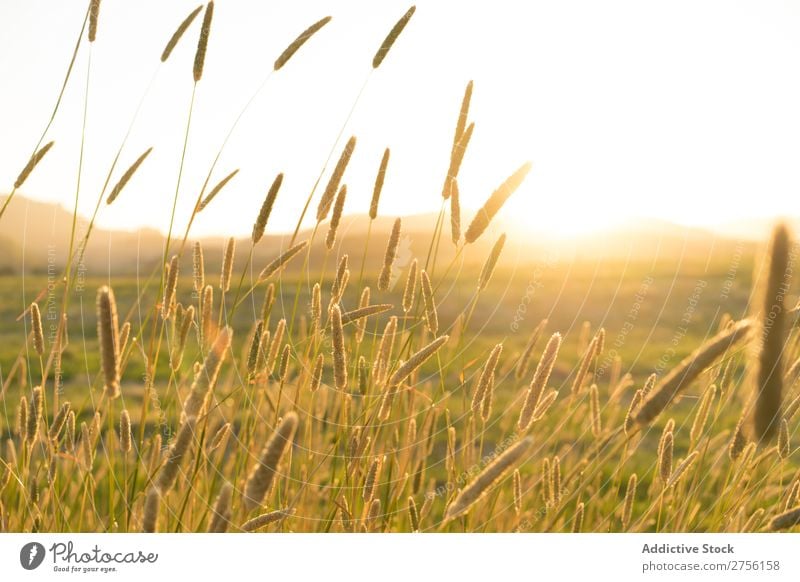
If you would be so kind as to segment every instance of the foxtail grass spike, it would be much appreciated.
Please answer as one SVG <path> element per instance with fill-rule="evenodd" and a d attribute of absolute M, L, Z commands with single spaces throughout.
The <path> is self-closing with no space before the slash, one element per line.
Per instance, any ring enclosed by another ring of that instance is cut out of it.
<path fill-rule="evenodd" d="M 376 176 L 373 191 L 370 207 L 369 214 L 370 219 L 373 220 L 377 217 L 379 201 L 383 188 L 390 155 L 390 149 L 387 147 L 384 152 L 381 161 L 378 172 Z"/>
<path fill-rule="evenodd" d="M 276 60 L 274 64 L 274 70 L 280 70 L 309 39 L 327 24 L 331 20 L 332 16 L 326 16 L 310 26 L 305 30 L 293 41 L 286 48 Z"/>
<path fill-rule="evenodd" d="M 165 62 L 169 57 L 188 28 L 203 9 L 203 5 L 201 4 L 196 8 L 183 20 L 170 38 L 163 51 L 160 58 L 161 62 Z"/>
<path fill-rule="evenodd" d="M 397 21 L 384 40 L 374 56 L 372 63 L 374 69 L 379 67 L 403 30 L 406 26 L 416 10 L 416 6 L 411 6 L 405 14 Z"/>
<path fill-rule="evenodd" d="M 207 3 L 202 23 L 196 51 L 193 69 L 193 75 L 195 83 L 199 82 L 202 78 L 203 74 L 212 20 L 213 16 L 214 4 L 213 0 Z"/>
<path fill-rule="evenodd" d="M 496 189 L 475 216 L 469 226 L 465 234 L 465 242 L 470 243 L 475 242 L 478 238 L 486 229 L 491 221 L 506 201 L 516 190 L 521 184 L 527 175 L 531 168 L 531 163 L 527 162 L 518 169 L 504 182 Z"/>

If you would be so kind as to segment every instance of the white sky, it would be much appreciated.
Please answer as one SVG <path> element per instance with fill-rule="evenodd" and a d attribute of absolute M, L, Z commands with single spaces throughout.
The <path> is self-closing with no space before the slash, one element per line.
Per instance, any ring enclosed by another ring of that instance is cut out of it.
<path fill-rule="evenodd" d="M 461 172 L 462 205 L 477 208 L 499 182 L 526 160 L 534 161 L 533 171 L 502 213 L 532 229 L 576 231 L 646 215 L 685 224 L 708 224 L 778 214 L 796 214 L 800 174 L 800 2 L 759 0 L 583 1 L 466 1 L 418 0 L 417 12 L 379 70 L 372 76 L 341 143 L 354 133 L 360 140 L 344 181 L 349 185 L 346 212 L 366 213 L 382 148 L 392 146 L 392 156 L 381 206 L 381 215 L 411 214 L 438 210 L 456 116 L 466 81 L 476 81 L 471 116 L 477 126 Z M 242 171 L 196 223 L 193 234 L 247 234 L 276 172 L 287 174 L 268 231 L 290 230 L 370 66 L 375 49 L 410 1 L 217 0 L 204 78 L 199 85 L 177 216 L 178 228 L 186 221 L 210 163 L 234 117 L 263 80 L 277 55 L 305 27 L 329 13 L 334 19 L 268 82 L 223 153 L 214 182 L 238 166 Z M 111 161 L 168 37 L 198 0 L 104 0 L 93 54 L 81 211 L 90 214 Z M 43 129 L 61 84 L 87 3 L 75 0 L 0 0 L 0 191 L 8 191 Z M 199 17 L 168 62 L 159 70 L 122 159 L 117 175 L 151 144 L 155 150 L 117 202 L 101 211 L 100 224 L 112 228 L 167 227 L 192 82 L 191 73 Z M 83 49 L 50 138 L 57 144 L 23 188 L 24 196 L 73 205 L 88 50 Z"/>

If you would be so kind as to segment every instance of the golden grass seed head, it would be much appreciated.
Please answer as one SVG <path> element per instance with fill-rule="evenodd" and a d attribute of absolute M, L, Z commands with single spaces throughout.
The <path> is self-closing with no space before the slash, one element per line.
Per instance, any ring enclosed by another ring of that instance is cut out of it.
<path fill-rule="evenodd" d="M 128 183 L 144 161 L 149 155 L 154 148 L 150 147 L 134 161 L 134 162 L 126 171 L 112 189 L 106 200 L 106 204 L 109 205 L 113 203 Z"/>
<path fill-rule="evenodd" d="M 380 456 L 376 456 L 372 461 L 365 477 L 362 493 L 362 497 L 366 505 L 370 503 L 374 496 L 377 481 L 378 481 L 382 465 L 382 460 Z"/>
<path fill-rule="evenodd" d="M 500 255 L 506 240 L 506 235 L 502 234 L 498 239 L 492 249 L 484 264 L 479 278 L 478 289 L 483 290 L 488 284 L 496 267 Z"/>
<path fill-rule="evenodd" d="M 211 342 L 215 324 L 213 318 L 213 287 L 207 284 L 203 292 L 202 307 L 201 322 L 202 336 L 204 341 L 207 345 Z"/>
<path fill-rule="evenodd" d="M 282 509 L 271 511 L 253 518 L 247 521 L 240 526 L 241 531 L 250 532 L 256 531 L 270 524 L 276 523 L 292 516 L 296 510 L 289 508 Z"/>
<path fill-rule="evenodd" d="M 690 433 L 690 441 L 697 443 L 704 432 L 707 422 L 711 407 L 715 398 L 717 389 L 715 385 L 711 385 L 705 392 L 702 398 L 693 422 Z"/>
<path fill-rule="evenodd" d="M 493 348 L 482 370 L 475 389 L 471 406 L 472 412 L 476 417 L 480 415 L 483 402 L 493 382 L 496 370 L 503 347 L 503 344 L 496 344 Z"/>
<path fill-rule="evenodd" d="M 579 368 L 571 388 L 571 392 L 574 396 L 580 393 L 587 377 L 591 363 L 595 356 L 598 345 L 598 340 L 597 336 L 594 336 L 588 346 L 584 354 L 580 363 Z"/>
<path fill-rule="evenodd" d="M 398 368 L 391 377 L 388 383 L 395 386 L 399 385 L 411 375 L 415 371 L 421 367 L 425 362 L 439 351 L 449 339 L 449 335 L 442 335 L 437 338 L 410 356 L 407 361 L 400 366 Z"/>
<path fill-rule="evenodd" d="M 605 349 L 605 345 L 606 333 L 605 329 L 601 327 L 596 334 L 597 342 L 596 356 L 601 355 Z"/>
<path fill-rule="evenodd" d="M 551 480 L 550 459 L 545 457 L 542 462 L 542 473 L 541 477 L 542 493 L 542 498 L 546 505 L 549 505 L 552 497 L 550 491 Z"/>
<path fill-rule="evenodd" d="M 599 391 L 596 384 L 592 384 L 589 391 L 590 397 L 591 427 L 592 433 L 595 438 L 599 438 L 602 432 L 602 425 L 600 412 Z"/>
<path fill-rule="evenodd" d="M 193 70 L 193 77 L 196 84 L 202 79 L 210 32 L 211 25 L 213 16 L 214 4 L 213 0 L 207 3 L 202 23 L 195 56 Z"/>
<path fill-rule="evenodd" d="M 65 434 L 65 443 L 69 451 L 74 451 L 76 439 L 76 416 L 74 411 L 70 411 L 67 416 L 64 432 Z"/>
<path fill-rule="evenodd" d="M 373 220 L 377 217 L 379 203 L 384 183 L 390 157 L 390 149 L 387 147 L 384 152 L 381 161 L 377 175 L 376 175 L 370 207 L 369 214 L 370 219 Z"/>
<path fill-rule="evenodd" d="M 395 24 L 389 32 L 375 54 L 372 63 L 373 69 L 377 69 L 381 64 L 411 18 L 416 10 L 416 6 L 411 6 L 408 10 Z"/>
<path fill-rule="evenodd" d="M 104 388 L 108 397 L 112 399 L 120 396 L 118 319 L 117 308 L 113 290 L 106 285 L 98 289 L 97 302 L 98 335 L 100 344 L 101 360 L 105 383 Z"/>
<path fill-rule="evenodd" d="M 52 147 L 54 142 L 50 141 L 34 153 L 18 176 L 14 184 L 14 188 L 15 190 L 21 187 L 36 167 Z"/>
<path fill-rule="evenodd" d="M 800 407 L 800 395 L 798 395 L 784 408 L 783 413 L 783 417 L 789 422 L 792 420 Z"/>
<path fill-rule="evenodd" d="M 458 142 L 454 143 L 451 153 L 450 163 L 443 187 L 442 195 L 445 200 L 452 195 L 452 186 L 457 179 L 464 156 L 474 130 L 474 123 L 470 123 L 470 125 L 462 135 Z"/>
<path fill-rule="evenodd" d="M 264 325 L 262 320 L 259 320 L 256 325 L 251 342 L 247 362 L 247 370 L 248 378 L 253 378 L 257 372 L 256 366 L 259 354 L 263 348 L 261 344 L 263 335 L 263 329 Z"/>
<path fill-rule="evenodd" d="M 483 398 L 480 404 L 480 416 L 482 423 L 486 424 L 490 418 L 494 395 L 495 379 L 492 375 L 489 380 L 488 386 L 484 393 Z"/>
<path fill-rule="evenodd" d="M 194 378 L 189 394 L 183 404 L 183 417 L 188 420 L 201 416 L 206 409 L 216 384 L 219 372 L 232 342 L 233 330 L 229 327 L 224 327 L 215 339 L 204 360 L 201 368 Z"/>
<path fill-rule="evenodd" d="M 33 389 L 32 396 L 26 418 L 26 429 L 25 438 L 27 443 L 31 445 L 37 440 L 43 416 L 44 398 L 42 387 L 38 386 Z"/>
<path fill-rule="evenodd" d="M 308 40 L 327 24 L 333 18 L 330 16 L 326 16 L 313 24 L 306 29 L 295 38 L 278 57 L 274 63 L 274 71 L 280 70 Z"/>
<path fill-rule="evenodd" d="M 341 311 L 339 305 L 335 305 L 331 308 L 330 319 L 331 319 L 332 349 L 334 368 L 334 377 L 336 389 L 343 390 L 347 387 L 347 356 L 344 343 L 344 336 L 342 323 Z"/>
<path fill-rule="evenodd" d="M 90 43 L 93 43 L 96 39 L 101 0 L 90 0 L 89 15 L 89 20 L 88 39 Z"/>
<path fill-rule="evenodd" d="M 381 500 L 378 498 L 373 498 L 371 503 L 369 504 L 369 508 L 367 516 L 367 520 L 370 525 L 374 523 L 381 515 Z"/>
<path fill-rule="evenodd" d="M 245 485 L 244 498 L 244 504 L 247 511 L 251 511 L 261 504 L 277 473 L 280 462 L 288 446 L 291 446 L 299 421 L 297 414 L 293 411 L 286 414 L 263 449 L 259 462 L 253 469 Z"/>
<path fill-rule="evenodd" d="M 486 229 L 491 221 L 506 201 L 521 184 L 531 168 L 531 162 L 526 162 L 493 192 L 473 219 L 468 228 L 465 234 L 465 242 L 470 243 L 475 242 L 478 238 Z"/>
<path fill-rule="evenodd" d="M 307 245 L 309 241 L 302 241 L 291 247 L 268 264 L 260 273 L 258 279 L 259 282 L 267 279 L 282 268 L 303 250 Z"/>
<path fill-rule="evenodd" d="M 537 343 L 547 325 L 548 321 L 547 319 L 541 320 L 532 333 L 519 359 L 515 368 L 515 377 L 518 381 L 528 373 L 534 350 Z"/>
<path fill-rule="evenodd" d="M 209 450 L 212 451 L 218 449 L 226 443 L 232 432 L 232 426 L 230 422 L 226 422 L 219 428 L 213 436 L 210 442 L 209 446 Z"/>
<path fill-rule="evenodd" d="M 457 246 L 461 237 L 461 220 L 460 197 L 460 192 L 457 179 L 452 179 L 447 182 L 446 188 L 450 202 L 451 232 L 451 241 Z"/>
<path fill-rule="evenodd" d="M 205 286 L 205 270 L 203 252 L 202 246 L 200 242 L 196 241 L 193 247 L 193 288 L 197 293 L 201 293 Z"/>
<path fill-rule="evenodd" d="M 146 494 L 143 510 L 142 527 L 142 532 L 147 533 L 153 533 L 157 531 L 157 523 L 161 500 L 161 495 L 155 487 L 151 487 Z"/>
<path fill-rule="evenodd" d="M 184 352 L 190 329 L 194 321 L 194 306 L 189 306 L 185 311 L 179 327 L 178 338 L 174 348 L 174 353 L 172 357 L 172 366 L 174 370 L 179 369 L 182 362 Z M 126 328 L 123 325 L 123 330 Z M 122 344 L 124 347 L 124 342 Z"/>
<path fill-rule="evenodd" d="M 421 271 L 422 294 L 425 310 L 425 315 L 427 327 L 430 332 L 435 335 L 438 333 L 439 326 L 438 317 L 433 290 L 430 279 L 425 269 Z"/>
<path fill-rule="evenodd" d="M 177 44 L 188 28 L 196 18 L 203 8 L 202 3 L 190 13 L 180 24 L 168 41 L 160 57 L 161 62 L 165 62 L 170 56 Z"/>
<path fill-rule="evenodd" d="M 659 466 L 659 475 L 662 482 L 665 486 L 668 482 L 669 478 L 672 473 L 673 449 L 673 443 L 674 439 L 672 431 L 665 433 L 660 444 L 659 451 L 658 468 Z"/>
<path fill-rule="evenodd" d="M 622 518 L 621 517 L 623 531 L 626 529 L 631 520 L 634 503 L 636 495 L 637 483 L 637 476 L 634 472 L 629 478 L 627 486 L 623 505 Z"/>
<path fill-rule="evenodd" d="M 348 255 L 344 254 L 340 259 L 338 264 L 336 276 L 332 284 L 331 289 L 332 303 L 339 303 L 346 287 L 347 282 L 349 279 L 349 271 L 348 267 L 349 263 Z"/>
<path fill-rule="evenodd" d="M 795 506 L 800 500 L 800 480 L 795 480 L 789 489 L 787 494 L 785 503 L 784 510 L 788 510 Z"/>
<path fill-rule="evenodd" d="M 773 231 L 770 246 L 766 281 L 762 293 L 764 319 L 759 327 L 759 337 L 755 402 L 753 421 L 756 439 L 762 443 L 773 441 L 780 429 L 781 409 L 783 394 L 783 363 L 782 359 L 785 341 L 785 295 L 791 280 L 792 267 L 789 256 L 791 244 L 789 232 L 785 224 L 778 224 Z"/>
<path fill-rule="evenodd" d="M 357 329 L 355 338 L 357 343 L 360 344 L 363 340 L 366 330 L 366 316 L 353 319 L 353 314 L 351 312 L 343 315 L 343 324 L 355 320 Z M 365 286 L 362 291 L 359 301 L 359 308 L 357 311 L 364 313 L 370 308 L 371 290 L 369 286 Z"/>
<path fill-rule="evenodd" d="M 319 329 L 321 321 L 322 310 L 321 303 L 321 289 L 319 283 L 316 282 L 312 290 L 311 311 L 312 326 L 317 330 Z"/>
<path fill-rule="evenodd" d="M 270 332 L 268 329 L 264 329 L 261 338 L 258 352 L 254 369 L 259 374 L 263 369 L 269 375 L 270 371 L 266 369 L 266 361 L 268 357 L 269 348 L 271 347 L 270 336 Z"/>
<path fill-rule="evenodd" d="M 177 284 L 179 273 L 179 259 L 178 255 L 173 255 L 166 271 L 167 276 L 165 281 L 163 302 L 162 303 L 162 319 L 169 319 L 174 312 L 175 308 Z"/>
<path fill-rule="evenodd" d="M 286 320 L 282 318 L 277 324 L 272 339 L 267 357 L 266 366 L 267 374 L 272 374 L 273 371 L 278 358 L 278 352 L 281 348 L 286 327 Z M 264 342 L 262 339 L 262 346 Z"/>
<path fill-rule="evenodd" d="M 772 531 L 778 531 L 791 528 L 800 524 L 800 507 L 795 507 L 776 516 L 770 521 L 769 528 Z"/>
<path fill-rule="evenodd" d="M 226 533 L 232 516 L 231 502 L 233 491 L 233 486 L 226 481 L 221 488 L 214 505 L 212 514 L 207 531 L 210 533 Z"/>
<path fill-rule="evenodd" d="M 407 315 L 413 307 L 416 292 L 418 263 L 416 257 L 411 263 L 408 272 L 402 299 L 402 308 Z"/>
<path fill-rule="evenodd" d="M 120 416 L 120 448 L 123 454 L 126 454 L 130 452 L 132 448 L 132 442 L 131 421 L 129 413 L 127 409 L 123 409 Z"/>
<path fill-rule="evenodd" d="M 657 375 L 655 373 L 651 373 L 646 380 L 642 388 L 643 396 L 646 396 L 652 391 L 656 384 L 657 379 Z"/>
<path fill-rule="evenodd" d="M 335 244 L 336 236 L 342 215 L 347 192 L 347 187 L 344 183 L 339 190 L 339 192 L 336 198 L 331 219 L 325 242 L 327 250 L 331 250 Z"/>
<path fill-rule="evenodd" d="M 390 360 L 395 340 L 398 321 L 397 316 L 391 316 L 385 327 L 379 343 L 378 352 L 374 367 L 374 378 L 377 384 L 383 384 L 387 372 L 389 368 Z"/>
<path fill-rule="evenodd" d="M 585 505 L 583 502 L 579 502 L 576 508 L 575 514 L 573 518 L 572 533 L 580 533 L 582 530 L 585 509 Z"/>
<path fill-rule="evenodd" d="M 128 342 L 130 338 L 131 324 L 130 322 L 126 322 L 120 327 L 119 338 L 119 348 L 120 356 L 124 355 Z"/>
<path fill-rule="evenodd" d="M 85 471 L 91 471 L 93 466 L 95 455 L 95 447 L 90 430 L 86 422 L 82 422 L 80 427 L 81 431 L 80 456 L 81 462 Z"/>
<path fill-rule="evenodd" d="M 28 415 L 29 405 L 26 397 L 24 395 L 20 397 L 20 402 L 17 409 L 16 422 L 16 431 L 19 436 L 25 439 L 27 434 Z"/>
<path fill-rule="evenodd" d="M 697 349 L 674 368 L 668 374 L 647 397 L 640 408 L 636 416 L 636 423 L 642 426 L 647 425 L 659 415 L 671 403 L 673 399 L 719 357 L 739 341 L 747 336 L 751 328 L 751 322 L 747 320 L 742 320 L 727 330 L 720 333 Z"/>
<path fill-rule="evenodd" d="M 407 505 L 409 520 L 411 527 L 411 531 L 415 533 L 420 531 L 420 518 L 415 501 L 414 501 L 413 497 L 409 497 L 408 500 Z"/>
<path fill-rule="evenodd" d="M 551 469 L 550 478 L 551 482 L 550 486 L 551 500 L 551 504 L 556 507 L 560 504 L 562 491 L 561 482 L 561 465 L 559 456 L 554 456 L 551 463 Z"/>
<path fill-rule="evenodd" d="M 558 396 L 558 391 L 552 389 L 548 394 L 540 399 L 540 401 L 536 407 L 533 414 L 532 422 L 537 422 L 544 416 Z"/>
<path fill-rule="evenodd" d="M 291 360 L 291 347 L 288 343 L 284 345 L 281 357 L 279 367 L 279 371 L 278 375 L 281 382 L 285 382 L 287 377 L 289 364 Z"/>
<path fill-rule="evenodd" d="M 783 460 L 787 459 L 790 455 L 791 451 L 790 432 L 789 434 L 788 424 L 785 419 L 781 419 L 781 422 L 778 434 L 778 443 L 777 450 L 779 457 Z"/>
<path fill-rule="evenodd" d="M 269 283 L 266 288 L 264 296 L 264 300 L 262 308 L 262 319 L 267 326 L 275 298 L 275 283 Z"/>
<path fill-rule="evenodd" d="M 666 483 L 665 488 L 669 489 L 675 486 L 692 465 L 696 462 L 700 454 L 699 451 L 693 451 L 679 464 Z"/>
<path fill-rule="evenodd" d="M 207 196 L 198 203 L 197 210 L 198 213 L 202 211 L 219 193 L 239 171 L 238 168 L 227 175 L 215 185 Z"/>
<path fill-rule="evenodd" d="M 40 310 L 38 304 L 34 302 L 30 307 L 31 323 L 33 339 L 33 345 L 37 355 L 41 357 L 44 353 L 44 337 Z"/>
<path fill-rule="evenodd" d="M 521 513 L 523 500 L 522 499 L 522 494 L 521 475 L 518 468 L 514 470 L 513 477 L 513 501 L 515 513 L 518 517 Z"/>
<path fill-rule="evenodd" d="M 447 508 L 444 518 L 444 522 L 448 522 L 468 512 L 470 508 L 489 492 L 492 487 L 511 469 L 520 462 L 533 441 L 530 436 L 516 442 L 499 455 L 489 464 L 468 484 L 460 491 Z"/>
<path fill-rule="evenodd" d="M 235 251 L 235 237 L 230 237 L 227 241 L 223 255 L 223 259 L 221 273 L 220 288 L 224 294 L 230 290 Z"/>
<path fill-rule="evenodd" d="M 388 291 L 391 280 L 392 269 L 400 239 L 401 228 L 402 222 L 400 218 L 396 218 L 387 245 L 382 268 L 378 282 L 378 289 L 381 291 Z"/>
<path fill-rule="evenodd" d="M 378 419 L 382 422 L 386 422 L 389 418 L 391 414 L 393 404 L 396 396 L 399 390 L 399 384 L 390 384 L 383 393 L 380 407 L 378 413 Z"/>
<path fill-rule="evenodd" d="M 474 85 L 471 79 L 466 86 L 463 95 L 453 140 L 453 145 L 458 144 L 464 133 L 469 114 L 469 111 Z"/>
<path fill-rule="evenodd" d="M 257 244 L 263 236 L 265 229 L 283 180 L 283 174 L 279 173 L 275 178 L 260 209 L 259 213 L 253 228 L 252 237 L 253 244 Z"/>
<path fill-rule="evenodd" d="M 342 152 L 336 166 L 333 171 L 325 190 L 321 198 L 317 209 L 316 218 L 318 222 L 322 222 L 327 216 L 333 203 L 348 164 L 351 158 L 357 143 L 356 137 L 352 135 Z"/>
<path fill-rule="evenodd" d="M 623 426 L 624 433 L 629 437 L 632 436 L 635 425 L 635 415 L 643 399 L 644 394 L 642 389 L 638 389 L 634 394 L 626 414 Z"/>
<path fill-rule="evenodd" d="M 58 439 L 66 423 L 67 418 L 71 410 L 71 406 L 69 402 L 65 402 L 61 407 L 51 423 L 48 432 L 48 436 L 51 441 L 56 442 Z"/>
<path fill-rule="evenodd" d="M 535 412 L 554 366 L 561 344 L 561 335 L 557 332 L 550 337 L 535 371 L 519 416 L 517 426 L 520 431 L 524 431 L 528 429 L 533 421 Z"/>
<path fill-rule="evenodd" d="M 156 476 L 154 483 L 155 487 L 163 494 L 168 493 L 174 486 L 180 471 L 180 466 L 183 459 L 191 447 L 194 436 L 196 422 L 194 417 L 189 417 L 180 427 L 174 440 L 167 452 L 160 471 Z"/>
<path fill-rule="evenodd" d="M 314 364 L 314 368 L 311 374 L 311 383 L 309 387 L 312 394 L 318 390 L 321 382 L 322 382 L 322 371 L 325 365 L 325 355 L 319 354 Z"/>

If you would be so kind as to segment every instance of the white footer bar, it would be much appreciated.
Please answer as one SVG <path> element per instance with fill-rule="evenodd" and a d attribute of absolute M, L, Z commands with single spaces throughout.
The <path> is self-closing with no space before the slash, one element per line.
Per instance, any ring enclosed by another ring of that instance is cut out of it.
<path fill-rule="evenodd" d="M 550 534 L 373 534 L 369 535 L 325 534 L 109 534 L 1 534 L 0 539 L 0 570 L 3 580 L 87 579 L 142 582 L 152 575 L 163 581 L 169 576 L 201 575 L 204 581 L 220 576 L 257 575 L 259 580 L 315 580 L 352 582 L 360 580 L 400 581 L 457 579 L 461 581 L 520 580 L 661 580 L 800 580 L 800 537 L 796 534 Z"/>

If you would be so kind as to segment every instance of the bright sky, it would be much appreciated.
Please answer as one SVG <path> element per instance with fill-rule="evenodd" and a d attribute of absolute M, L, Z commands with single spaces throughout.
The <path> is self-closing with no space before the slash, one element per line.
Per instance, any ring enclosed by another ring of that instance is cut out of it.
<path fill-rule="evenodd" d="M 523 160 L 533 161 L 533 171 L 502 213 L 534 230 L 579 231 L 646 215 L 685 224 L 709 224 L 777 214 L 796 214 L 800 174 L 800 2 L 764 0 L 578 1 L 466 1 L 418 0 L 416 14 L 381 67 L 371 77 L 333 158 L 351 133 L 360 140 L 344 181 L 348 184 L 347 213 L 366 213 L 381 152 L 388 144 L 393 151 L 380 211 L 384 216 L 437 211 L 460 99 L 468 79 L 476 81 L 471 117 L 477 126 L 461 172 L 462 205 L 475 209 Z M 326 14 L 334 19 L 281 70 L 270 78 L 243 119 L 218 164 L 214 181 L 238 167 L 241 172 L 197 222 L 193 234 L 248 234 L 274 174 L 285 171 L 285 178 L 268 231 L 290 230 L 367 74 L 376 48 L 410 1 L 218 0 L 204 76 L 198 88 L 176 224 L 184 225 L 211 161 L 238 112 L 263 81 L 277 55 L 303 29 Z M 93 50 L 80 211 L 90 215 L 111 161 L 151 76 L 156 75 L 121 161 L 117 176 L 149 145 L 155 150 L 117 202 L 101 210 L 101 226 L 130 229 L 144 226 L 167 229 L 192 84 L 191 68 L 199 25 L 198 18 L 169 61 L 158 70 L 159 54 L 176 26 L 198 0 L 104 0 Z M 44 127 L 60 87 L 85 10 L 85 2 L 57 0 L 2 1 L 0 7 L 0 191 L 8 191 Z M 73 205 L 88 54 L 83 48 L 60 112 L 48 136 L 57 144 L 23 188 L 24 196 Z"/>

